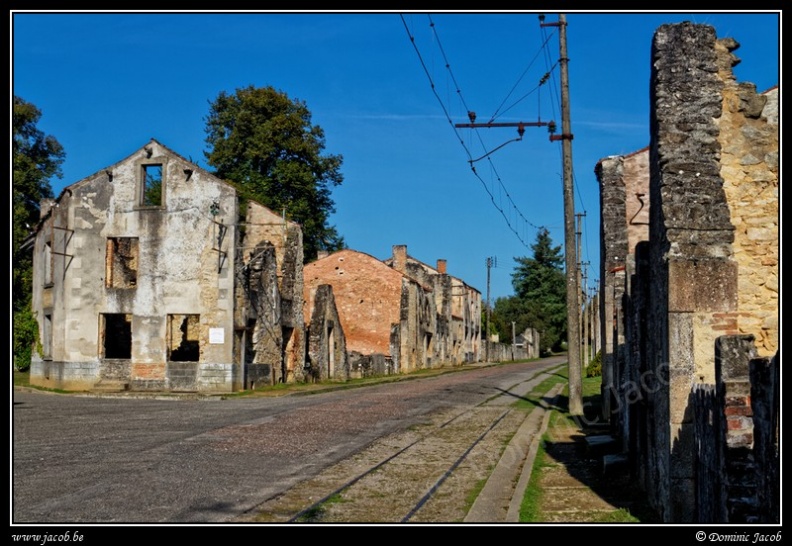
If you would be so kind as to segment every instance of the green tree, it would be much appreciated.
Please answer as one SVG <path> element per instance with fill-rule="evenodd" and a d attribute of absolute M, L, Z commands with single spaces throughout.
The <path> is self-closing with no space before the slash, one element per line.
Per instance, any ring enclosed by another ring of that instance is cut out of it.
<path fill-rule="evenodd" d="M 540 228 L 535 243 L 531 245 L 533 258 L 521 257 L 515 258 L 517 265 L 512 275 L 512 283 L 515 293 L 516 302 L 510 302 L 509 309 L 513 316 L 519 317 L 518 327 L 521 323 L 535 328 L 539 331 L 542 348 L 560 351 L 567 336 L 566 295 L 566 282 L 563 268 L 564 260 L 560 246 L 554 246 L 547 228 Z"/>
<path fill-rule="evenodd" d="M 37 126 L 41 116 L 40 110 L 34 105 L 14 95 L 13 103 L 12 126 L 13 137 L 12 146 L 13 161 L 12 202 L 12 311 L 14 319 L 13 336 L 13 350 L 17 365 L 23 369 L 29 365 L 31 351 L 39 333 L 31 309 L 32 268 L 31 238 L 39 219 L 39 206 L 41 199 L 53 197 L 50 178 L 61 177 L 61 165 L 65 157 L 63 147 L 53 136 L 45 135 Z"/>
<path fill-rule="evenodd" d="M 496 298 L 493 308 L 492 318 L 495 328 L 499 334 L 501 342 L 509 344 L 512 342 L 512 322 L 515 323 L 514 330 L 516 334 L 522 333 L 527 327 L 535 327 L 535 317 L 530 317 L 520 299 L 515 296 L 508 296 Z"/>
<path fill-rule="evenodd" d="M 328 218 L 335 210 L 330 190 L 343 182 L 341 171 L 342 155 L 323 155 L 325 141 L 323 128 L 311 124 L 311 115 L 304 101 L 290 99 L 286 94 L 271 87 L 249 87 L 237 89 L 233 95 L 222 91 L 210 105 L 210 111 L 206 121 L 206 139 L 209 149 L 205 153 L 208 163 L 215 168 L 218 176 L 234 183 L 244 197 L 257 201 L 277 212 L 285 210 L 290 218 L 302 225 L 305 261 L 311 261 L 319 250 L 335 251 L 344 247 L 344 242 L 334 226 L 328 225 Z"/>

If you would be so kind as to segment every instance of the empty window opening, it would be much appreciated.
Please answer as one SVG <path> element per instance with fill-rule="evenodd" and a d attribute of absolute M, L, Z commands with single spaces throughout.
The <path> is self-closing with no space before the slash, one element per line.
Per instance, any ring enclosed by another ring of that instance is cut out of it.
<path fill-rule="evenodd" d="M 107 359 L 131 359 L 132 347 L 131 314 L 103 314 L 100 334 L 102 341 L 103 357 Z"/>
<path fill-rule="evenodd" d="M 429 333 L 424 333 L 424 353 L 423 355 L 424 359 L 424 363 L 427 367 L 431 366 L 432 359 L 431 356 L 433 349 L 433 345 L 432 340 L 433 336 Z"/>
<path fill-rule="evenodd" d="M 335 378 L 335 341 L 332 322 L 328 322 L 327 327 L 328 355 L 328 378 Z"/>
<path fill-rule="evenodd" d="M 286 382 L 290 371 L 293 370 L 294 360 L 295 355 L 294 354 L 295 341 L 294 328 L 288 327 L 282 327 L 282 340 L 281 363 L 281 375 L 279 379 L 280 382 Z"/>
<path fill-rule="evenodd" d="M 139 254 L 139 243 L 137 238 L 108 238 L 106 248 L 106 271 L 105 286 L 109 288 L 134 288 L 137 282 L 137 278 Z"/>
<path fill-rule="evenodd" d="M 42 357 L 46 359 L 51 358 L 52 354 L 52 318 L 51 314 L 45 314 L 43 324 L 42 347 Z"/>
<path fill-rule="evenodd" d="M 46 242 L 44 249 L 44 267 L 45 281 L 44 279 L 45 286 L 51 286 L 53 283 L 53 266 L 52 259 L 53 261 L 52 247 L 50 242 Z"/>
<path fill-rule="evenodd" d="M 143 165 L 143 180 L 141 196 L 141 205 L 146 206 L 162 206 L 163 186 L 163 166 L 160 164 L 153 164 L 149 165 Z"/>
<path fill-rule="evenodd" d="M 200 315 L 168 315 L 168 329 L 167 335 L 168 347 L 168 360 L 176 362 L 198 362 L 200 355 L 199 341 L 200 337 Z"/>

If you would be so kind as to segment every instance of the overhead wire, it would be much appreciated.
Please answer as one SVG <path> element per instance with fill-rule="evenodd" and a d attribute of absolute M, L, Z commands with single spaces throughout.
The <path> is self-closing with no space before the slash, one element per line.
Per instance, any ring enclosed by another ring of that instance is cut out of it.
<path fill-rule="evenodd" d="M 540 79 L 540 83 L 533 89 L 519 99 L 518 99 L 507 108 L 502 111 L 500 111 L 503 106 L 522 80 L 526 73 L 528 72 L 542 52 L 543 49 L 546 49 L 546 45 L 552 35 L 547 36 L 532 60 L 517 80 L 512 88 L 492 115 L 489 122 L 492 122 L 500 116 L 515 106 L 525 98 L 538 90 L 547 80 L 553 68 L 549 69 L 544 76 Z"/>
<path fill-rule="evenodd" d="M 474 175 L 478 178 L 490 198 L 493 205 L 503 218 L 509 228 L 526 248 L 531 248 L 513 224 L 518 224 L 518 218 L 535 229 L 540 229 L 536 225 L 529 221 L 516 205 L 498 172 L 490 156 L 496 150 L 488 150 L 479 133 L 476 134 L 482 147 L 485 151 L 484 155 L 475 159 L 469 148 L 457 130 L 452 120 L 447 107 L 438 94 L 434 80 L 415 41 L 415 37 L 409 28 L 403 15 L 401 15 L 402 22 L 428 79 L 432 90 L 442 109 L 444 114 L 468 157 L 468 162 Z M 465 110 L 470 112 L 462 94 L 460 87 L 454 75 L 436 30 L 434 22 L 429 15 L 430 25 L 447 70 L 455 87 L 456 92 Z M 498 201 L 493 190 L 481 176 L 473 163 L 486 158 L 498 184 Z M 503 200 L 504 194 L 510 205 L 510 213 L 515 214 L 512 221 L 504 209 Z M 521 137 L 502 144 L 497 148 L 501 148 L 510 142 L 521 140 Z"/>
<path fill-rule="evenodd" d="M 490 198 L 492 204 L 501 215 L 509 228 L 526 248 L 530 248 L 527 242 L 526 225 L 538 230 L 538 226 L 528 220 L 513 200 L 492 160 L 492 154 L 510 143 L 521 140 L 522 136 L 505 142 L 493 149 L 489 149 L 482 139 L 480 132 L 476 131 L 476 136 L 484 153 L 475 159 L 469 147 L 461 136 L 452 119 L 447 106 L 440 96 L 432 75 L 416 43 L 415 37 L 408 26 L 404 16 L 400 15 L 404 26 L 430 84 L 432 91 L 439 103 L 448 122 L 468 157 L 468 162 L 473 173 L 480 182 Z M 543 40 L 537 53 L 490 118 L 490 123 L 532 94 L 537 93 L 537 100 L 541 107 L 541 94 L 536 91 L 549 82 L 550 88 L 552 118 L 557 118 L 560 108 L 557 98 L 560 94 L 555 76 L 559 61 L 553 62 L 547 45 L 556 32 L 548 32 L 542 26 Z M 504 109 L 504 106 L 526 74 L 543 52 L 547 70 L 536 87 L 516 100 Z M 437 45 L 456 94 L 466 112 L 471 111 L 465 100 L 458 82 L 452 70 L 432 17 L 428 14 L 429 24 L 433 37 L 433 42 Z M 497 184 L 487 183 L 477 169 L 474 163 L 486 159 Z M 576 187 L 577 196 L 584 214 L 586 208 L 573 172 L 573 182 Z M 563 161 L 563 150 L 558 146 L 559 159 Z M 522 235 L 518 229 L 521 221 L 523 226 Z M 586 235 L 586 253 L 588 257 L 588 239 Z"/>
<path fill-rule="evenodd" d="M 547 71 L 551 74 L 551 83 L 554 92 L 550 93 L 551 98 L 560 97 L 555 76 L 555 69 L 558 65 L 559 61 L 552 62 L 549 50 L 545 47 Z M 584 215 L 584 225 L 587 217 L 586 207 L 575 174 L 573 164 L 572 169 L 572 177 L 574 189 L 581 208 Z M 590 255 L 588 249 L 588 243 L 587 230 L 583 230 L 585 234 L 586 257 L 590 260 Z M 548 36 L 543 43 L 546 44 L 549 38 L 553 36 L 555 32 L 548 33 L 542 26 L 544 34 Z M 552 108 L 555 115 L 558 116 L 555 101 Z M 559 157 L 563 159 L 562 149 L 559 146 Z M 581 256 L 577 258 L 581 261 Z"/>

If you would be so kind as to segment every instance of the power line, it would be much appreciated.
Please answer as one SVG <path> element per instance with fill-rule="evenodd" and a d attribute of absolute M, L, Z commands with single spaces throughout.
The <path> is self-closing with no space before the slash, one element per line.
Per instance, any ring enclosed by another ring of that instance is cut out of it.
<path fill-rule="evenodd" d="M 486 158 L 490 165 L 500 188 L 505 195 L 515 216 L 514 224 L 519 219 L 534 228 L 539 229 L 536 225 L 529 221 L 516 205 L 498 173 L 490 156 L 494 150 L 488 150 L 479 133 L 475 133 L 485 154 L 477 159 L 474 159 L 473 155 L 456 129 L 446 106 L 438 93 L 432 76 L 416 43 L 415 38 L 408 27 L 403 15 L 400 15 L 404 26 L 430 84 L 433 93 L 440 104 L 446 118 L 466 153 L 472 172 L 479 180 L 489 196 L 492 203 L 504 219 L 509 228 L 526 248 L 531 249 L 518 230 L 512 225 L 512 221 L 506 213 L 503 205 L 498 203 L 492 190 L 478 172 L 474 164 L 477 161 Z M 437 33 L 434 22 L 429 16 L 430 26 L 435 37 L 444 60 L 445 67 L 449 74 L 464 108 L 470 113 L 471 111 L 467 106 L 461 92 Z M 521 140 L 521 134 L 519 138 L 511 141 Z M 503 147 L 506 143 L 499 147 Z"/>
<path fill-rule="evenodd" d="M 540 80 L 536 87 L 528 93 L 513 103 L 507 108 L 502 111 L 504 112 L 499 112 L 505 103 L 517 87 L 524 76 L 533 65 L 537 58 L 546 47 L 546 45 L 550 38 L 549 35 L 545 41 L 539 49 L 534 57 L 518 79 L 510 91 L 492 115 L 489 121 L 494 121 L 499 116 L 506 112 L 529 95 L 537 90 L 546 82 L 550 72 L 552 69 L 547 72 Z"/>

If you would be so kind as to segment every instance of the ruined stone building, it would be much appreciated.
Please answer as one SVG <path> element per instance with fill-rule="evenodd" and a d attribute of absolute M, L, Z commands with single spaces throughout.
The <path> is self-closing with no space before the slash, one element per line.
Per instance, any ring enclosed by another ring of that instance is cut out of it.
<path fill-rule="evenodd" d="M 408 255 L 406 245 L 394 245 L 392 249 L 392 257 L 385 260 L 386 264 L 418 282 L 432 293 L 437 316 L 436 334 L 432 340 L 429 358 L 439 363 L 456 365 L 480 360 L 481 330 L 480 322 L 481 312 L 481 295 L 479 291 L 447 273 L 447 260 L 438 259 L 433 267 Z"/>
<path fill-rule="evenodd" d="M 252 201 L 242 202 L 233 186 L 219 179 L 153 140 L 129 156 L 65 188 L 56 199 L 43 203 L 34 248 L 33 307 L 39 322 L 41 344 L 31 368 L 31 384 L 75 390 L 115 389 L 189 391 L 231 391 L 255 384 L 302 379 L 305 345 L 302 311 L 302 235 L 300 227 Z"/>
<path fill-rule="evenodd" d="M 627 155 L 606 157 L 598 162 L 595 172 L 600 184 L 600 239 L 601 243 L 600 276 L 602 288 L 599 300 L 601 317 L 607 317 L 606 326 L 600 330 L 603 369 L 602 388 L 604 412 L 609 415 L 611 406 L 618 406 L 614 386 L 621 382 L 617 374 L 624 369 L 625 353 L 628 349 L 625 344 L 624 314 L 623 299 L 629 278 L 636 273 L 636 254 L 638 250 L 645 253 L 649 238 L 649 147 Z M 625 426 L 626 422 L 620 421 L 614 426 Z M 614 420 L 620 416 L 615 412 Z"/>
<path fill-rule="evenodd" d="M 523 332 L 516 335 L 513 344 L 515 350 L 522 350 L 521 354 L 517 355 L 514 355 L 513 359 L 523 359 L 540 358 L 540 333 L 534 328 L 526 328 Z"/>
<path fill-rule="evenodd" d="M 318 339 L 317 344 L 309 343 L 309 356 L 314 375 L 341 379 L 377 374 L 406 373 L 419 369 L 478 360 L 480 333 L 480 293 L 463 282 L 446 274 L 444 260 L 435 269 L 408 257 L 405 246 L 394 246 L 394 257 L 384 261 L 354 250 L 343 250 L 324 256 L 305 266 L 305 317 L 311 320 L 308 327 L 310 339 Z M 341 348 L 346 347 L 346 356 Z"/>
<path fill-rule="evenodd" d="M 739 61 L 732 52 L 739 46 L 733 39 L 717 39 L 713 27 L 686 23 L 660 26 L 652 42 L 651 139 L 649 147 L 629 155 L 604 158 L 595 168 L 601 191 L 601 283 L 600 311 L 603 358 L 603 398 L 605 413 L 630 460 L 632 471 L 663 519 L 670 522 L 772 521 L 774 484 L 773 441 L 778 441 L 777 399 L 762 410 L 759 400 L 773 400 L 773 389 L 754 379 L 761 375 L 772 376 L 779 348 L 779 248 L 778 87 L 758 94 L 753 84 L 736 82 L 731 68 Z M 744 351 L 741 363 L 734 355 Z"/>

